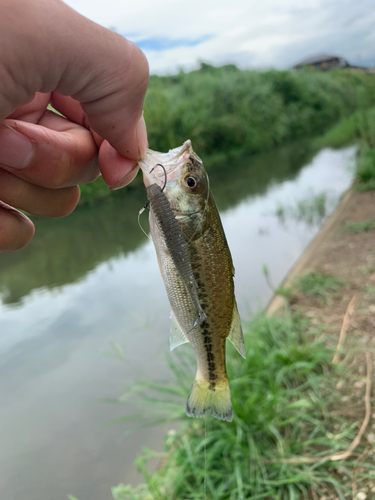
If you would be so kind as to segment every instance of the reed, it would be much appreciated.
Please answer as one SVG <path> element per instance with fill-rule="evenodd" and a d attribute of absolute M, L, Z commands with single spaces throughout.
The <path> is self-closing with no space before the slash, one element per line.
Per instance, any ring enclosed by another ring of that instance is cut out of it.
<path fill-rule="evenodd" d="M 176 499 L 189 500 L 204 499 L 204 481 L 206 481 L 206 498 L 218 500 L 253 499 L 270 498 L 283 500 L 320 498 L 324 496 L 343 499 L 351 493 L 351 484 L 353 480 L 358 488 L 367 484 L 375 472 L 375 465 L 364 456 L 360 457 L 361 447 L 357 448 L 356 458 L 349 457 L 337 461 L 326 459 L 331 455 L 347 450 L 357 433 L 357 425 L 346 414 L 347 401 L 339 387 L 350 387 L 353 375 L 348 368 L 332 363 L 334 350 L 328 347 L 320 325 L 314 327 L 307 319 L 288 313 L 281 318 L 258 315 L 246 328 L 247 360 L 242 360 L 229 346 L 228 369 L 234 408 L 234 420 L 230 424 L 213 419 L 188 419 L 184 414 L 184 406 L 192 378 L 190 350 L 182 348 L 170 361 L 173 379 L 169 384 L 145 383 L 132 390 L 132 400 L 137 394 L 141 416 L 152 413 L 154 421 L 183 421 L 165 438 L 165 452 L 159 455 L 147 449 L 136 461 L 139 471 L 144 474 L 145 483 L 135 488 L 128 485 L 120 485 L 112 489 L 113 499 L 118 500 Z M 156 456 L 163 460 L 162 468 L 152 473 L 147 470 L 147 461 Z"/>
<path fill-rule="evenodd" d="M 358 74 L 343 70 L 326 73 L 315 71 L 263 71 L 253 70 L 241 71 L 232 64 L 217 68 L 203 63 L 199 70 L 188 73 L 181 72 L 173 76 L 152 76 L 145 100 L 144 109 L 150 147 L 155 150 L 166 151 L 179 145 L 189 138 L 208 168 L 219 159 L 263 152 L 301 138 L 321 134 L 338 121 L 346 118 L 356 111 L 367 110 L 375 105 L 375 79 L 372 75 Z M 82 187 L 81 205 L 96 203 L 98 200 L 112 196 L 122 196 L 126 189 L 114 194 L 107 188 L 101 178 L 93 183 Z M 335 145 L 355 139 L 355 126 L 348 117 L 346 136 L 339 130 Z M 365 117 L 359 127 L 369 137 L 375 137 L 365 131 L 367 126 Z M 140 178 L 131 184 L 131 188 L 137 187 L 142 183 Z"/>

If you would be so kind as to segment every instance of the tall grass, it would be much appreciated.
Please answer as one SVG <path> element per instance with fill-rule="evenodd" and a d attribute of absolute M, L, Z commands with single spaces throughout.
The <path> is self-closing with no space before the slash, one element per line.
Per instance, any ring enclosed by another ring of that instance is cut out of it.
<path fill-rule="evenodd" d="M 188 73 L 181 72 L 174 76 L 151 76 L 144 107 L 150 147 L 155 150 L 166 151 L 183 143 L 186 139 L 190 138 L 197 153 L 202 156 L 207 167 L 222 156 L 259 153 L 299 138 L 319 134 L 341 119 L 360 109 L 367 109 L 375 105 L 375 77 L 365 74 L 356 74 L 343 70 L 326 73 L 315 71 L 263 71 L 253 70 L 241 71 L 232 64 L 218 68 L 203 63 L 199 70 Z M 105 184 L 99 180 L 89 186 L 83 186 L 81 205 L 111 194 Z M 139 179 L 132 187 L 140 184 Z"/>
<path fill-rule="evenodd" d="M 146 466 L 147 460 L 157 454 L 147 450 L 137 460 L 138 469 L 144 474 L 145 483 L 136 488 L 120 485 L 112 490 L 114 500 L 178 499 L 196 500 L 205 498 L 204 485 L 206 480 L 206 498 L 219 500 L 258 499 L 308 499 L 312 493 L 319 498 L 326 494 L 342 499 L 350 492 L 349 484 L 354 476 L 358 488 L 375 472 L 374 464 L 362 463 L 358 469 L 354 459 L 338 462 L 330 461 L 322 457 L 348 448 L 356 433 L 356 426 L 345 417 L 344 404 L 336 382 L 344 376 L 344 370 L 332 365 L 332 353 L 318 327 L 313 327 L 303 318 L 286 314 L 285 318 L 259 316 L 248 326 L 245 340 L 247 347 L 247 359 L 243 360 L 229 347 L 228 369 L 234 408 L 234 420 L 231 424 L 213 419 L 187 419 L 184 414 L 184 406 L 190 385 L 190 351 L 182 349 L 172 364 L 174 379 L 170 384 L 150 384 L 143 387 L 139 394 L 144 405 L 143 411 L 152 411 L 149 403 L 153 402 L 159 416 L 185 421 L 180 431 L 169 434 L 165 442 L 165 453 L 159 455 L 163 460 L 162 468 L 150 474 Z M 284 460 L 291 457 L 321 457 L 316 463 L 288 463 Z"/>
<path fill-rule="evenodd" d="M 296 280 L 295 287 L 296 291 L 309 296 L 315 297 L 322 303 L 328 303 L 331 299 L 331 294 L 338 291 L 343 284 L 341 280 L 329 275 L 312 271 L 297 278 Z"/>
<path fill-rule="evenodd" d="M 327 198 L 326 193 L 323 192 L 313 197 L 300 200 L 296 202 L 295 206 L 284 206 L 280 204 L 276 210 L 276 214 L 283 223 L 286 217 L 294 219 L 298 221 L 303 221 L 310 226 L 313 225 L 322 224 L 327 214 Z"/>
<path fill-rule="evenodd" d="M 329 73 L 310 71 L 295 72 L 289 71 L 259 71 L 253 70 L 241 71 L 232 65 L 218 68 L 203 64 L 199 70 L 188 73 L 181 73 L 174 77 L 152 76 L 145 103 L 145 114 L 150 144 L 153 149 L 166 150 L 190 138 L 201 155 L 211 155 L 223 151 L 239 150 L 249 153 L 256 153 L 302 136 L 320 132 L 338 119 L 351 113 L 360 107 L 368 107 L 375 104 L 375 79 L 369 75 L 340 71 Z"/>
<path fill-rule="evenodd" d="M 364 191 L 367 190 L 371 190 L 375 189 L 375 148 L 365 148 L 361 152 L 360 156 L 357 163 L 357 173 L 358 183 L 357 188 Z M 375 132 L 374 135 L 375 138 Z"/>
<path fill-rule="evenodd" d="M 345 118 L 329 130 L 321 137 L 315 140 L 316 146 L 321 147 L 325 146 L 340 147 L 350 142 L 358 141 L 360 147 L 356 165 L 357 189 L 364 191 L 375 189 L 375 107 L 358 110 L 349 117 Z"/>
<path fill-rule="evenodd" d="M 328 146 L 338 148 L 344 146 L 350 142 L 359 141 L 368 147 L 375 147 L 375 107 L 368 109 L 362 109 L 358 110 L 351 115 L 342 119 L 339 123 L 332 127 L 322 136 L 315 140 L 315 144 L 319 147 Z"/>

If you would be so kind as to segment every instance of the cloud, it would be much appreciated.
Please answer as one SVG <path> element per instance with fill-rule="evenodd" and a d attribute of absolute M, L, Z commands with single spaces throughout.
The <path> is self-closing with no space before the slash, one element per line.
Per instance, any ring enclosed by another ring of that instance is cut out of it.
<path fill-rule="evenodd" d="M 306 57 L 318 53 L 331 53 L 341 55 L 353 64 L 375 64 L 375 11 L 372 0 L 297 0 L 229 0 L 157 0 L 140 0 L 132 4 L 116 0 L 67 0 L 68 4 L 94 21 L 120 33 L 124 33 L 144 51 L 149 61 L 152 73 L 176 72 L 179 68 L 190 69 L 196 67 L 199 61 L 203 60 L 212 64 L 235 63 L 243 67 L 268 67 L 285 68 Z"/>

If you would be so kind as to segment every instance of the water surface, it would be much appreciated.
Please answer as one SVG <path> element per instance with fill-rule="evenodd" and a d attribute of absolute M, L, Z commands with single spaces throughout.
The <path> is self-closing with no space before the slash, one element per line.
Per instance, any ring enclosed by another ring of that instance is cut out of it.
<path fill-rule="evenodd" d="M 155 379 L 169 375 L 164 356 L 168 349 L 169 307 L 152 244 L 137 226 L 137 212 L 147 200 L 143 191 L 128 192 L 126 197 L 88 209 L 82 209 L 62 220 L 37 220 L 35 239 L 25 250 L 0 257 L 0 496 L 4 500 L 63 500 L 69 492 L 82 500 L 111 500 L 110 487 L 121 482 L 134 484 L 140 479 L 132 463 L 142 447 L 160 448 L 164 429 L 151 429 L 137 433 L 123 434 L 132 428 L 131 424 L 106 426 L 106 422 L 133 413 L 132 405 L 108 405 L 102 399 L 120 396 L 129 385 L 146 377 Z M 225 165 L 216 167 L 210 174 L 211 187 L 219 208 L 236 269 L 236 293 L 241 315 L 246 317 L 250 311 L 264 306 L 272 295 L 261 272 L 263 264 L 267 265 L 275 286 L 280 282 L 319 229 L 319 224 L 291 218 L 283 220 L 276 214 L 279 207 L 287 207 L 325 192 L 328 212 L 333 209 L 339 198 L 352 182 L 355 149 L 332 150 L 326 149 L 314 155 L 305 145 L 295 145 L 260 156 L 228 161 Z M 110 355 L 112 341 L 118 343 L 124 351 L 125 361 L 120 361 Z"/>

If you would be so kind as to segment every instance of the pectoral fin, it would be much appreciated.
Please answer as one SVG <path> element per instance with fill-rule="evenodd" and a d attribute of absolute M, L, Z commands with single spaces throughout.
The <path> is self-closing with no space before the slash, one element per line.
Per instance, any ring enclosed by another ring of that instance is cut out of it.
<path fill-rule="evenodd" d="M 243 335 L 240 318 L 239 315 L 236 303 L 235 302 L 233 311 L 232 322 L 230 332 L 227 338 L 228 338 L 243 358 L 246 358 L 246 352 Z"/>
<path fill-rule="evenodd" d="M 170 351 L 172 351 L 178 346 L 188 342 L 188 340 L 182 330 L 174 316 L 172 312 L 171 313 L 171 317 L 172 323 L 171 321 L 170 336 Z"/>

